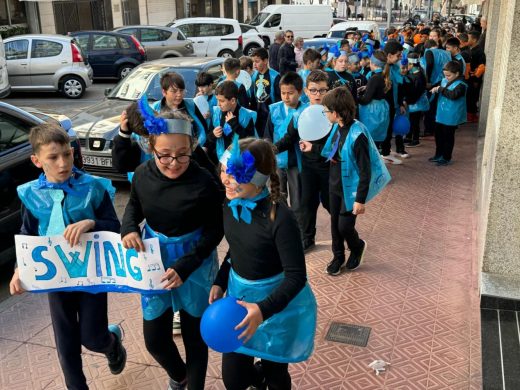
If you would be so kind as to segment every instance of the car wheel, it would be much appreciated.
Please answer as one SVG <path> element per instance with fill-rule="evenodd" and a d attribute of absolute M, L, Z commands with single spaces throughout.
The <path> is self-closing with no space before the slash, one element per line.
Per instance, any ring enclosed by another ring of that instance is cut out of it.
<path fill-rule="evenodd" d="M 121 66 L 118 71 L 118 78 L 121 79 L 122 79 L 128 75 L 132 70 L 135 66 L 131 64 L 125 64 Z"/>
<path fill-rule="evenodd" d="M 235 57 L 234 53 L 230 50 L 225 49 L 220 52 L 219 51 L 218 57 L 229 58 L 233 58 Z"/>
<path fill-rule="evenodd" d="M 256 44 L 249 44 L 244 51 L 245 55 L 250 56 L 252 56 L 253 52 L 257 49 L 261 47 L 260 46 Z"/>
<path fill-rule="evenodd" d="M 67 76 L 62 79 L 60 91 L 66 98 L 77 99 L 82 97 L 86 89 L 85 84 L 82 79 L 76 76 Z"/>

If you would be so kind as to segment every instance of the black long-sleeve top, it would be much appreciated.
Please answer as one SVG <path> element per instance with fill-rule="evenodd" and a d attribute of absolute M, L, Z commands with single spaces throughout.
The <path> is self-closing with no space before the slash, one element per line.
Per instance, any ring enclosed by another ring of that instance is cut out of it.
<path fill-rule="evenodd" d="M 432 51 L 426 51 L 424 55 L 426 63 L 426 67 L 425 72 L 428 82 L 431 78 L 432 72 L 433 72 L 434 64 L 434 55 Z"/>
<path fill-rule="evenodd" d="M 279 71 L 279 52 L 281 45 L 278 43 L 274 42 L 269 48 L 269 67 L 274 70 Z"/>
<path fill-rule="evenodd" d="M 449 88 L 455 81 L 460 80 L 464 81 L 464 77 L 460 75 L 460 77 L 450 82 L 444 87 L 440 86 L 440 83 L 438 83 L 434 86 L 439 86 L 438 94 L 441 95 L 441 94 L 447 98 L 451 100 L 455 100 L 465 96 L 467 87 L 464 83 L 462 83 L 458 85 L 452 90 L 448 90 L 448 86 Z"/>
<path fill-rule="evenodd" d="M 426 90 L 426 78 L 422 69 L 418 67 L 414 67 L 408 74 L 405 78 L 404 88 L 405 100 L 408 105 L 416 103 Z"/>
<path fill-rule="evenodd" d="M 222 134 L 223 141 L 226 149 L 232 142 L 234 134 L 238 134 L 240 139 L 255 136 L 255 123 L 252 117 L 245 128 L 240 124 L 239 119 L 240 107 L 238 103 L 233 112 L 234 118 L 227 122 L 233 131 L 228 135 Z M 216 138 L 212 131 L 208 133 L 206 146 L 211 157 L 216 158 L 216 143 L 218 138 Z M 228 112 L 221 112 L 219 124 L 223 128 L 226 122 L 225 118 L 227 113 Z"/>
<path fill-rule="evenodd" d="M 327 140 L 328 135 L 320 139 L 312 142 L 312 150 L 309 152 L 302 153 L 302 166 L 310 166 L 324 169 L 328 169 L 329 164 L 324 157 L 321 156 L 321 152 Z M 295 144 L 298 144 L 300 140 L 298 129 L 294 125 L 294 120 L 292 120 L 289 125 L 286 133 L 284 137 L 274 144 L 279 153 L 293 149 Z"/>
<path fill-rule="evenodd" d="M 347 86 L 351 93 L 356 103 L 358 98 L 357 93 L 357 86 L 356 82 L 354 78 L 350 73 L 346 71 L 340 72 L 333 70 L 331 71 L 327 71 L 328 77 L 329 77 L 328 82 L 329 89 L 333 89 L 343 85 Z"/>
<path fill-rule="evenodd" d="M 364 204 L 368 195 L 371 177 L 371 167 L 368 140 L 364 133 L 357 137 L 353 147 L 354 155 L 358 169 L 359 179 L 356 196 L 356 202 Z M 329 183 L 330 192 L 335 194 L 343 199 L 343 191 L 341 167 L 341 151 L 351 126 L 354 122 L 351 123 L 338 129 L 340 135 L 339 148 L 331 161 Z M 344 203 L 342 201 L 342 212 L 346 211 Z"/>
<path fill-rule="evenodd" d="M 483 50 L 480 46 L 476 46 L 470 49 L 471 56 L 470 65 L 471 71 L 475 71 L 481 64 L 485 65 L 486 63 L 486 56 Z"/>
<path fill-rule="evenodd" d="M 133 172 L 141 163 L 141 157 L 142 151 L 138 143 L 129 138 L 123 137 L 118 134 L 113 139 L 112 153 L 113 165 L 116 170 L 121 173 Z M 192 152 L 192 159 L 198 163 L 203 168 L 207 169 L 219 184 L 220 180 L 216 167 L 205 152 L 198 144 Z"/>
<path fill-rule="evenodd" d="M 171 267 L 178 273 L 182 280 L 186 280 L 202 263 L 218 245 L 223 237 L 222 218 L 222 207 L 223 195 L 214 179 L 206 170 L 201 168 L 195 161 L 191 161 L 186 171 L 176 179 L 169 179 L 160 172 L 154 160 L 150 160 L 138 167 L 134 174 L 129 202 L 126 207 L 121 230 L 122 237 L 131 232 L 140 232 L 139 225 L 145 218 L 150 228 L 169 237 L 178 237 L 202 228 L 201 238 L 192 251 L 187 253 Z"/>
<path fill-rule="evenodd" d="M 304 287 L 307 280 L 305 260 L 298 224 L 292 211 L 282 203 L 277 204 L 275 221 L 270 221 L 270 202 L 267 198 L 259 201 L 256 208 L 252 212 L 252 220 L 250 224 L 235 220 L 229 207 L 224 204 L 224 227 L 226 238 L 229 244 L 229 255 L 231 263 L 224 261 L 214 283 L 226 291 L 228 283 L 230 267 L 240 276 L 249 280 L 258 280 L 272 277 L 283 272 L 284 278 L 280 285 L 264 300 L 257 303 L 265 320 L 284 309 L 290 302 Z"/>
<path fill-rule="evenodd" d="M 380 100 L 385 99 L 387 94 L 385 91 L 385 82 L 384 77 L 382 73 L 374 73 L 368 81 L 364 94 L 358 97 L 358 103 L 364 105 L 369 104 L 373 100 Z"/>
<path fill-rule="evenodd" d="M 278 54 L 279 72 L 282 77 L 286 73 L 290 71 L 296 71 L 298 64 L 295 58 L 294 45 L 285 43 L 280 47 Z"/>

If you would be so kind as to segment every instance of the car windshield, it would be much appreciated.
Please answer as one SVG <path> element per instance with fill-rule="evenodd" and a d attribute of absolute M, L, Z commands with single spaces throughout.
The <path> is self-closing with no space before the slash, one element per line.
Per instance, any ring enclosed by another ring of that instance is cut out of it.
<path fill-rule="evenodd" d="M 335 31 L 329 31 L 327 35 L 327 38 L 334 38 L 343 39 L 345 35 L 345 31 L 341 30 L 337 30 Z"/>
<path fill-rule="evenodd" d="M 200 69 L 188 68 L 166 68 L 159 72 L 155 69 L 143 68 L 137 68 L 117 84 L 107 97 L 110 99 L 128 100 L 133 101 L 138 100 L 145 92 L 151 102 L 162 99 L 162 90 L 160 84 L 161 75 L 167 72 L 175 72 L 180 74 L 184 79 L 186 87 L 186 93 L 185 97 L 190 98 L 194 97 L 195 93 L 195 79 Z"/>
<path fill-rule="evenodd" d="M 268 13 L 259 13 L 249 24 L 253 26 L 257 26 L 262 24 L 267 18 L 270 14 Z"/>

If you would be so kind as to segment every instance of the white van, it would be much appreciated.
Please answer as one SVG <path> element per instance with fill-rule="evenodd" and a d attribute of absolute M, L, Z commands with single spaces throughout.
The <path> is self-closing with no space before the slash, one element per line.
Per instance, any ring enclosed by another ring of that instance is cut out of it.
<path fill-rule="evenodd" d="M 331 27 L 327 35 L 327 38 L 332 38 L 343 39 L 346 31 L 354 29 L 362 33 L 373 33 L 375 39 L 381 41 L 380 29 L 377 23 L 372 21 L 348 21 L 344 22 L 338 23 Z"/>
<path fill-rule="evenodd" d="M 262 35 L 269 45 L 274 42 L 275 32 L 293 30 L 295 37 L 312 38 L 326 34 L 332 25 L 332 12 L 330 6 L 326 5 L 269 5 L 262 10 L 253 20 L 250 24 L 256 28 L 261 36 Z"/>
<path fill-rule="evenodd" d="M 3 98 L 9 95 L 11 88 L 8 77 L 7 66 L 5 54 L 5 50 L 3 42 L 1 35 L 0 36 L 0 98 Z"/>

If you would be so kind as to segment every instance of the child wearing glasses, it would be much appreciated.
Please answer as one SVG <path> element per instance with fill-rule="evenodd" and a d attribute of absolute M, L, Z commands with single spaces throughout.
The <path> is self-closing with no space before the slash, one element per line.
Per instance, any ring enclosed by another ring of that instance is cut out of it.
<path fill-rule="evenodd" d="M 169 375 L 169 390 L 183 390 L 188 386 L 190 390 L 203 390 L 204 386 L 208 359 L 208 349 L 200 334 L 200 319 L 208 304 L 210 288 L 218 270 L 218 263 L 215 249 L 223 237 L 222 218 L 222 205 L 223 197 L 214 178 L 191 159 L 194 145 L 189 118 L 181 112 L 166 113 L 157 118 L 149 108 L 147 100 L 142 98 L 139 108 L 148 132 L 150 149 L 154 157 L 138 167 L 133 177 L 130 198 L 125 210 L 121 232 L 123 245 L 127 248 L 134 248 L 139 251 L 144 249 L 139 226 L 145 219 L 144 238 L 157 237 L 160 243 L 161 255 L 166 272 L 163 277 L 165 293 L 142 296 L 143 330 L 146 348 L 157 362 Z M 182 335 L 187 356 L 184 362 L 172 337 L 172 320 L 174 311 L 180 311 Z"/>
<path fill-rule="evenodd" d="M 326 138 L 312 142 L 305 142 L 300 140 L 297 128 L 297 123 L 294 119 L 289 125 L 286 133 L 284 137 L 274 144 L 280 154 L 292 148 L 299 142 L 302 153 L 301 170 L 300 176 L 302 189 L 301 192 L 301 212 L 300 216 L 302 233 L 303 245 L 305 251 L 311 250 L 315 245 L 317 213 L 320 202 L 327 211 L 329 210 L 329 165 L 325 158 L 321 157 L 321 150 L 325 144 Z M 311 104 L 321 104 L 322 99 L 328 90 L 328 78 L 327 73 L 321 70 L 315 70 L 310 72 L 307 78 L 307 85 L 304 90 Z"/>
<path fill-rule="evenodd" d="M 238 103 L 239 89 L 233 81 L 225 81 L 218 85 L 215 91 L 217 98 L 218 106 L 214 107 L 212 117 L 213 132 L 209 134 L 207 147 L 210 158 L 217 164 L 220 158 L 228 146 L 230 145 L 234 135 L 237 134 L 239 138 L 254 137 L 259 138 L 255 126 L 257 115 L 255 112 L 242 107 Z"/>

